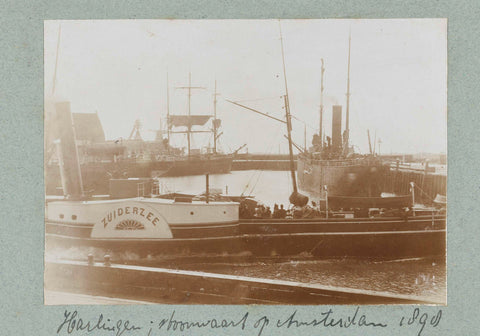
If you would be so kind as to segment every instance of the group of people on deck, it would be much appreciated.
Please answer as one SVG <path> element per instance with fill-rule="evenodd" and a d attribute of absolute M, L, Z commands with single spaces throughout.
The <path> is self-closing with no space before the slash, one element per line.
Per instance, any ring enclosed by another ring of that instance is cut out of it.
<path fill-rule="evenodd" d="M 252 218 L 268 219 L 272 218 L 279 219 L 283 219 L 290 215 L 288 211 L 285 209 L 283 204 L 280 205 L 276 204 L 274 206 L 273 213 L 270 207 L 262 204 L 259 204 L 254 208 L 250 206 L 250 207 L 245 203 L 241 203 L 239 211 L 241 218 L 254 219 Z"/>
<path fill-rule="evenodd" d="M 270 207 L 261 204 L 255 209 L 255 213 L 254 218 L 263 218 L 267 219 L 271 218 L 282 219 L 287 217 L 287 210 L 285 210 L 283 204 L 280 205 L 280 207 L 276 204 L 275 203 L 274 208 L 273 212 L 272 212 Z"/>
<path fill-rule="evenodd" d="M 302 207 L 293 206 L 289 209 L 285 209 L 283 204 L 274 204 L 273 212 L 269 206 L 258 203 L 254 204 L 241 201 L 239 211 L 240 218 L 247 219 L 293 219 L 330 218 L 363 218 L 386 217 L 400 217 L 407 221 L 409 216 L 411 216 L 413 212 L 411 208 L 390 209 L 371 209 L 367 208 L 361 209 L 356 208 L 348 209 L 340 209 L 336 212 L 329 209 L 328 212 L 321 209 L 320 205 L 313 201 L 312 200 L 311 205 L 306 205 Z"/>

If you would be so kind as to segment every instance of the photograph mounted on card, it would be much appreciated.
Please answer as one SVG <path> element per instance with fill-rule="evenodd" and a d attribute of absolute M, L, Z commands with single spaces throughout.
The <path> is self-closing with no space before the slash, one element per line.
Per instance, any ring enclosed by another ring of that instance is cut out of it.
<path fill-rule="evenodd" d="M 332 19 L 324 20 L 52 20 L 44 22 L 45 142 L 45 305 L 94 303 L 223 304 L 292 304 L 303 305 L 362 304 L 446 304 L 447 62 L 447 25 L 444 19 Z"/>

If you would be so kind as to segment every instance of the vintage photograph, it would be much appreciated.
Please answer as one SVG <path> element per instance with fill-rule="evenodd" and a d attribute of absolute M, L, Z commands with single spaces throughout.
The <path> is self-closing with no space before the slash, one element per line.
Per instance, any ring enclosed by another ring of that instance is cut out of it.
<path fill-rule="evenodd" d="M 395 304 L 447 305 L 446 227 L 447 212 L 447 19 L 367 19 L 273 20 L 50 20 L 44 22 L 44 95 L 45 251 L 44 304 L 266 304 L 270 305 Z"/>

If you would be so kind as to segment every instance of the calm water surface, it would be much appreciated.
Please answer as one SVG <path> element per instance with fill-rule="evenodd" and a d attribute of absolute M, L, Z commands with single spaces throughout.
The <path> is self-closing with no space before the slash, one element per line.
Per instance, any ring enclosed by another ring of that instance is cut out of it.
<path fill-rule="evenodd" d="M 257 199 L 267 205 L 273 207 L 274 203 L 288 205 L 288 199 L 293 189 L 291 181 L 290 172 L 286 171 L 272 171 L 248 170 L 246 171 L 233 171 L 229 174 L 220 174 L 210 175 L 209 180 L 210 189 L 220 189 L 225 194 L 237 196 L 242 194 L 248 196 L 252 195 Z M 168 177 L 160 179 L 160 190 L 162 193 L 175 192 L 182 192 L 194 194 L 199 194 L 205 192 L 206 182 L 205 176 L 190 176 L 186 177 Z"/>

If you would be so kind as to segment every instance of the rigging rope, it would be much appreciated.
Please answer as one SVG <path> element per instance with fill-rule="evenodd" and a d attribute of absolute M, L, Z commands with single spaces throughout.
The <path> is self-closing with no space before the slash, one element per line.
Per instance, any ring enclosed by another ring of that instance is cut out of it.
<path fill-rule="evenodd" d="M 251 196 L 257 185 L 263 173 L 263 169 L 259 169 L 254 172 L 251 176 L 248 182 L 245 186 L 243 193 L 242 191 L 242 196 L 246 193 L 249 188 L 252 181 L 255 177 L 255 173 L 257 176 L 256 180 L 254 184 L 250 189 L 249 196 Z M 280 128 L 276 128 L 278 129 L 273 137 L 271 137 L 271 141 L 269 145 L 266 147 L 268 148 L 266 152 L 267 155 L 273 153 L 274 141 L 278 136 L 279 131 L 280 133 Z M 260 168 L 264 168 L 267 162 L 263 162 L 263 167 Z"/>
<path fill-rule="evenodd" d="M 247 102 L 258 101 L 262 101 L 270 99 L 283 99 L 283 97 L 279 96 L 272 96 L 274 97 L 257 98 L 253 99 L 239 100 L 235 102 Z"/>

